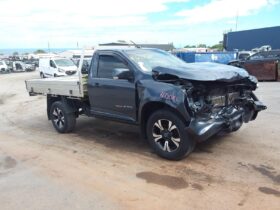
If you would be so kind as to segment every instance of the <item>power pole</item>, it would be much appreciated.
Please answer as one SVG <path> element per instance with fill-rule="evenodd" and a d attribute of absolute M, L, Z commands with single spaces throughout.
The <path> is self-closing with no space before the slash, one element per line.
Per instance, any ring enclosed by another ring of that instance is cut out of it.
<path fill-rule="evenodd" d="M 238 24 L 239 13 L 237 9 L 236 18 L 236 22 L 235 29 L 237 32 Z"/>
<path fill-rule="evenodd" d="M 48 51 L 50 55 L 50 45 L 48 40 Z"/>

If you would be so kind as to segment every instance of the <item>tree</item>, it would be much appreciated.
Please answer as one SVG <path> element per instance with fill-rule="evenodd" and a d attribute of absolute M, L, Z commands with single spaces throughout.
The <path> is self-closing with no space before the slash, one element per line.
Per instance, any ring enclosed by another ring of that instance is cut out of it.
<path fill-rule="evenodd" d="M 17 52 L 13 52 L 13 56 L 18 56 L 20 54 Z"/>
<path fill-rule="evenodd" d="M 207 45 L 205 44 L 200 44 L 196 47 L 201 48 L 207 48 Z"/>
<path fill-rule="evenodd" d="M 40 54 L 47 53 L 45 51 L 41 49 L 37 49 L 34 53 L 35 54 Z"/>
<path fill-rule="evenodd" d="M 223 50 L 223 44 L 221 43 L 217 44 L 216 44 L 212 46 L 211 45 L 211 49 L 215 49 L 221 51 Z"/>
<path fill-rule="evenodd" d="M 197 46 L 193 45 L 187 45 L 183 48 L 195 48 Z"/>

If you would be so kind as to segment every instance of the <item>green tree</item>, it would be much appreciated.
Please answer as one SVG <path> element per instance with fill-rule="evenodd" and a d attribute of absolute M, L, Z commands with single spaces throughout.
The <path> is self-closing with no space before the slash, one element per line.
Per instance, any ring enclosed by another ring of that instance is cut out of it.
<path fill-rule="evenodd" d="M 217 44 L 216 44 L 210 47 L 211 49 L 215 49 L 221 51 L 223 50 L 223 44 L 221 43 Z"/>
<path fill-rule="evenodd" d="M 200 44 L 196 47 L 201 48 L 206 48 L 208 46 L 205 44 Z"/>
<path fill-rule="evenodd" d="M 197 46 L 193 45 L 187 45 L 183 48 L 195 48 Z"/>
<path fill-rule="evenodd" d="M 40 49 L 37 50 L 33 53 L 36 54 L 41 54 L 46 53 L 44 50 Z"/>
<path fill-rule="evenodd" d="M 17 52 L 13 52 L 13 56 L 18 56 L 20 54 Z"/>

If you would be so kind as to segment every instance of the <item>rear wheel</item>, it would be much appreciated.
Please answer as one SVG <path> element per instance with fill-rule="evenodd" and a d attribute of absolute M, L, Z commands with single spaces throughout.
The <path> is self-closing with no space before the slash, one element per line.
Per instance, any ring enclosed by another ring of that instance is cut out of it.
<path fill-rule="evenodd" d="M 158 155 L 164 158 L 171 160 L 179 160 L 186 156 L 192 152 L 195 146 L 195 140 L 191 139 L 185 130 L 186 125 L 184 123 L 177 115 L 166 109 L 165 109 L 154 112 L 151 116 L 148 121 L 147 126 L 147 134 L 149 142 L 152 147 Z"/>
<path fill-rule="evenodd" d="M 69 111 L 67 106 L 60 101 L 57 101 L 52 104 L 50 111 L 50 117 L 53 125 L 56 130 L 60 133 L 67 133 L 71 132 L 74 128 L 76 123 L 76 118 L 75 113 Z"/>

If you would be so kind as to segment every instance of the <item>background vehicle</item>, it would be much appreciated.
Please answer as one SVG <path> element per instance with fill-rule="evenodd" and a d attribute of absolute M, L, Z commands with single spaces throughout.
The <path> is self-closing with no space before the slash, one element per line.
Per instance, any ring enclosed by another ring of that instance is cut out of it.
<path fill-rule="evenodd" d="M 7 70 L 9 70 L 7 65 L 4 60 L 0 60 L 0 72 L 5 73 L 9 71 Z"/>
<path fill-rule="evenodd" d="M 76 73 L 77 71 L 77 67 L 72 60 L 65 58 L 56 57 L 52 57 L 50 58 L 41 58 L 39 61 L 39 70 L 41 78 L 50 77 L 56 77 L 61 76 L 72 75 Z"/>
<path fill-rule="evenodd" d="M 250 56 L 254 54 L 254 52 L 248 51 L 241 51 L 237 53 L 238 59 L 236 60 L 245 60 Z"/>
<path fill-rule="evenodd" d="M 95 50 L 89 70 L 88 77 L 83 77 L 79 70 L 79 77 L 70 77 L 27 80 L 26 87 L 30 95 L 47 94 L 47 109 L 48 117 L 57 131 L 61 133 L 71 132 L 75 128 L 76 118 L 80 115 L 93 116 L 123 122 L 140 126 L 142 135 L 149 140 L 150 144 L 159 156 L 169 159 L 178 160 L 191 153 L 197 142 L 201 142 L 222 131 L 229 132 L 237 131 L 243 124 L 255 119 L 260 111 L 266 108 L 253 93 L 257 86 L 257 80 L 242 69 L 226 65 L 211 63 L 201 63 L 187 64 L 169 53 L 155 49 L 121 48 Z M 82 69 L 83 57 L 78 68 Z"/>
<path fill-rule="evenodd" d="M 33 68 L 32 66 L 28 65 L 21 61 L 13 61 L 12 66 L 12 71 L 15 72 L 23 72 Z"/>
<path fill-rule="evenodd" d="M 25 61 L 24 61 L 27 71 L 35 71 L 37 66 L 37 64 L 35 60 L 27 60 Z"/>
<path fill-rule="evenodd" d="M 246 69 L 251 75 L 255 76 L 259 80 L 278 80 L 280 75 L 279 67 L 280 54 L 280 50 L 272 50 L 270 51 L 264 51 L 258 52 L 250 56 L 244 60 L 235 60 L 228 63 L 230 65 Z"/>
<path fill-rule="evenodd" d="M 81 71 L 83 74 L 87 74 L 88 72 L 89 67 L 92 59 L 92 57 L 88 57 L 83 59 L 83 62 L 82 66 Z M 74 60 L 74 62 L 77 66 L 77 68 L 80 64 L 80 60 Z"/>

